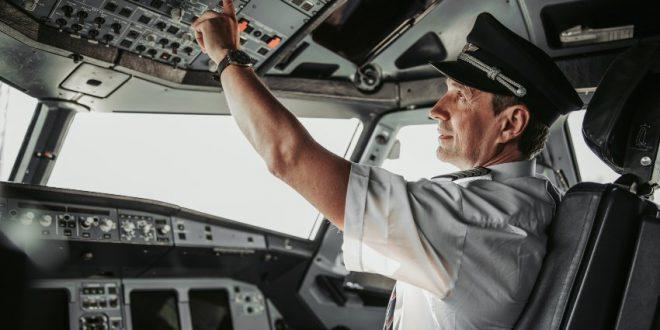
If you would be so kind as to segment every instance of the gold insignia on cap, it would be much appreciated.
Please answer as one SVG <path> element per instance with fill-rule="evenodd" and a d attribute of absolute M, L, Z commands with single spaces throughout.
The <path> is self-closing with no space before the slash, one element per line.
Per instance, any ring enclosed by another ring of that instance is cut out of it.
<path fill-rule="evenodd" d="M 479 47 L 470 43 L 466 43 L 462 50 L 462 52 L 473 52 L 479 49 Z"/>

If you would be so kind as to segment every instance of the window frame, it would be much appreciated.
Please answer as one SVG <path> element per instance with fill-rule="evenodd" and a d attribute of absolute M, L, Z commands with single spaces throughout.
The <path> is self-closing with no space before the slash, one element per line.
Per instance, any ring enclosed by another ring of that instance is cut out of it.
<path fill-rule="evenodd" d="M 389 154 L 396 141 L 396 137 L 400 129 L 406 126 L 415 125 L 434 124 L 436 121 L 428 117 L 429 107 L 410 110 L 404 110 L 389 112 L 380 117 L 375 123 L 374 128 L 366 144 L 364 151 L 359 158 L 359 163 L 374 166 L 381 166 Z M 384 136 L 385 143 L 382 142 L 383 138 L 378 136 Z"/>

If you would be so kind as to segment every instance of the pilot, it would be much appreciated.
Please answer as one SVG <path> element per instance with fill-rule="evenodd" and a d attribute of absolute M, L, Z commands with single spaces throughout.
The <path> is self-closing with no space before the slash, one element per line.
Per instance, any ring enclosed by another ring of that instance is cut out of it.
<path fill-rule="evenodd" d="M 343 253 L 346 268 L 353 271 L 377 273 L 397 280 L 385 317 L 384 329 L 502 329 L 514 327 L 531 293 L 546 251 L 546 230 L 556 210 L 559 197 L 551 183 L 545 178 L 536 175 L 534 158 L 546 141 L 550 125 L 562 114 L 583 107 L 580 98 L 550 57 L 529 42 L 513 33 L 486 12 L 479 15 L 457 60 L 432 64 L 446 76 L 447 91 L 428 113 L 438 124 L 437 157 L 458 167 L 464 171 L 409 183 L 400 176 L 379 168 L 352 163 L 328 151 L 315 141 L 296 118 L 274 97 L 249 67 L 240 47 L 236 13 L 231 0 L 223 3 L 223 13 L 208 11 L 192 24 L 200 47 L 219 65 L 219 73 L 231 113 L 245 136 L 264 160 L 272 173 L 296 190 L 344 232 Z"/>

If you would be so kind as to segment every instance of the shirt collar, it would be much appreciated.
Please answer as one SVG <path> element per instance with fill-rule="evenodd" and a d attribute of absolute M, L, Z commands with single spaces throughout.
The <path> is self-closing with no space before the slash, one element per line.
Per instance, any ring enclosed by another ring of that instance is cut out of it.
<path fill-rule="evenodd" d="M 512 178 L 521 177 L 535 176 L 536 170 L 536 159 L 526 160 L 514 162 L 502 163 L 485 167 L 491 170 L 492 179 L 496 181 L 501 181 Z"/>

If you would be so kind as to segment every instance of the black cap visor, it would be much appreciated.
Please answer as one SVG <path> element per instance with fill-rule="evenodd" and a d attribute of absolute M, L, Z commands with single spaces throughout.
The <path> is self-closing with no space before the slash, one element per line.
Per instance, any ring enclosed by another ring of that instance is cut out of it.
<path fill-rule="evenodd" d="M 484 91 L 496 94 L 507 95 L 514 95 L 513 93 L 498 82 L 488 78 L 485 72 L 482 71 L 463 61 L 430 62 L 433 66 L 447 77 L 461 84 Z"/>

